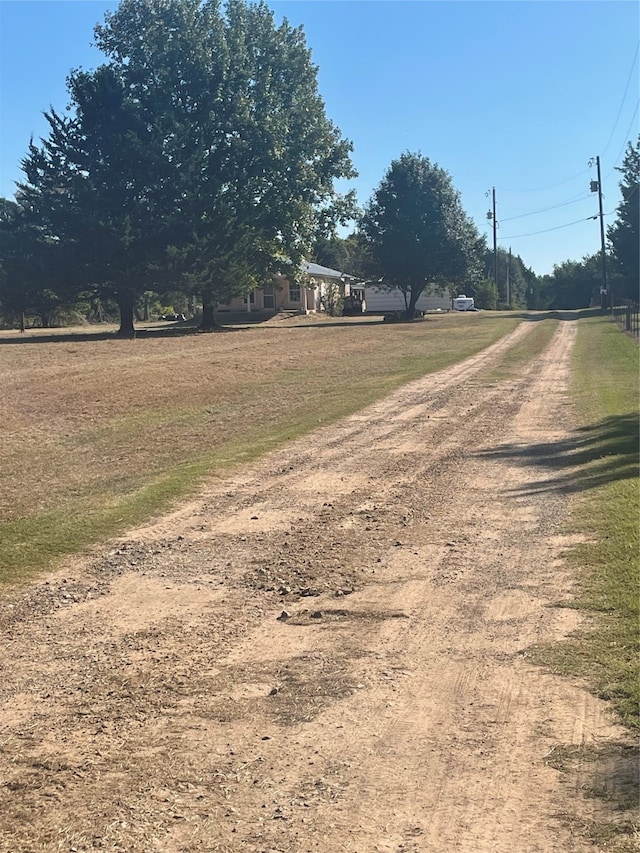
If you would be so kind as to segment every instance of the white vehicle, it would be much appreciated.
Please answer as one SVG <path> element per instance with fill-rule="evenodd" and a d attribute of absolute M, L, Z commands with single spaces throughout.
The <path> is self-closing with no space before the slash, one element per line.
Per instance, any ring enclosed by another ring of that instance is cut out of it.
<path fill-rule="evenodd" d="M 453 310 L 458 311 L 470 311 L 475 310 L 474 301 L 473 297 L 466 297 L 463 293 L 457 297 L 453 299 Z"/>

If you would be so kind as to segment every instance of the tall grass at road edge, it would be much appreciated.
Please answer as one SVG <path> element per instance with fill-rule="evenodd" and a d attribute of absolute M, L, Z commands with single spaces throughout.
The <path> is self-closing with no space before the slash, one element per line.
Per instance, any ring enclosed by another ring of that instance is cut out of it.
<path fill-rule="evenodd" d="M 639 368 L 638 345 L 606 316 L 586 315 L 580 320 L 574 356 L 573 394 L 582 427 L 580 431 L 583 465 L 581 473 L 583 488 L 573 520 L 572 530 L 584 533 L 588 541 L 570 550 L 567 557 L 581 572 L 583 587 L 575 605 L 594 614 L 595 628 L 563 645 L 556 663 L 562 670 L 586 677 L 604 699 L 610 700 L 625 725 L 640 729 L 640 483 L 638 474 L 639 422 Z"/>

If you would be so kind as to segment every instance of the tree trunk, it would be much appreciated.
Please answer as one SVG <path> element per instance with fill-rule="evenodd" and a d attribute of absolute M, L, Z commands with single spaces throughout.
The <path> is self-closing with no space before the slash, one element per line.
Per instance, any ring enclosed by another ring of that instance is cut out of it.
<path fill-rule="evenodd" d="M 133 292 L 127 290 L 118 292 L 118 303 L 120 314 L 120 327 L 117 333 L 119 337 L 128 338 L 135 338 L 134 317 L 134 313 L 135 297 Z"/>
<path fill-rule="evenodd" d="M 209 294 L 203 291 L 202 296 L 202 300 L 203 310 L 201 323 L 199 327 L 199 331 L 212 331 L 219 328 L 215 320 L 215 309 L 214 302 Z"/>
<path fill-rule="evenodd" d="M 414 319 L 417 301 L 422 293 L 424 288 L 418 290 L 413 288 L 409 291 L 409 302 L 407 306 L 406 315 L 406 320 L 410 321 Z"/>

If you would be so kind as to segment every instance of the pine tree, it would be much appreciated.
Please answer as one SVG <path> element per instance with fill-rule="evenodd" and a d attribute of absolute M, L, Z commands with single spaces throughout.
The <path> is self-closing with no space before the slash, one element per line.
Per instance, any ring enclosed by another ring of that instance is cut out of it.
<path fill-rule="evenodd" d="M 622 199 L 617 209 L 617 220 L 608 230 L 608 237 L 613 249 L 614 257 L 622 274 L 623 293 L 618 294 L 639 302 L 640 259 L 640 136 L 636 144 L 628 143 L 622 166 L 618 169 L 623 177 L 620 186 Z"/>

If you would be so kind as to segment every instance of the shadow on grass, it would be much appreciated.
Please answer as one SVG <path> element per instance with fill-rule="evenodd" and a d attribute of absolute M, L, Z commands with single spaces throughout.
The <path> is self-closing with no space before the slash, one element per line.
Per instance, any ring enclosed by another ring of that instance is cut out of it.
<path fill-rule="evenodd" d="M 511 317 L 516 317 L 520 319 L 532 322 L 537 322 L 545 320 L 574 321 L 597 315 L 604 314 L 600 309 L 552 309 L 554 310 L 513 312 L 509 312 L 504 316 Z"/>
<path fill-rule="evenodd" d="M 505 444 L 491 451 L 481 452 L 479 456 L 493 459 L 514 460 L 538 468 L 549 476 L 514 490 L 518 494 L 542 493 L 559 490 L 564 493 L 575 493 L 616 481 L 637 478 L 639 469 L 639 417 L 635 414 L 609 417 L 595 424 L 580 428 L 567 440 L 524 445 Z"/>
<path fill-rule="evenodd" d="M 119 335 L 117 331 L 98 331 L 95 327 L 85 332 L 77 332 L 52 331 L 48 333 L 37 330 L 28 330 L 23 334 L 4 338 L 0 333 L 0 346 L 23 345 L 54 344 L 107 341 L 144 340 L 166 338 L 180 338 L 189 336 L 239 332 L 261 325 L 267 326 L 267 320 L 273 320 L 273 315 L 251 318 L 246 314 L 243 318 L 227 317 L 221 318 L 218 325 L 211 329 L 204 330 L 190 322 L 176 324 L 168 327 L 148 328 L 136 328 L 134 337 Z M 383 324 L 383 317 L 377 317 L 373 321 L 370 316 L 365 322 L 359 323 L 349 319 L 318 322 L 312 321 L 286 325 L 284 317 L 282 327 L 275 324 L 269 324 L 268 328 L 280 328 L 291 330 L 315 328 L 346 327 L 350 329 L 359 328 L 367 328 Z M 423 319 L 409 322 L 424 322 L 427 318 Z"/>
<path fill-rule="evenodd" d="M 277 319 L 278 315 L 266 314 L 259 312 L 237 314 L 225 313 L 217 317 L 219 325 L 210 330 L 201 330 L 194 319 L 172 324 L 168 326 L 135 328 L 135 339 L 176 338 L 200 334 L 239 332 Z M 85 332 L 81 331 L 68 332 L 52 330 L 50 334 L 41 329 L 28 329 L 22 334 L 8 337 L 0 334 L 0 345 L 17 345 L 131 340 L 132 338 L 120 335 L 115 330 L 101 331 L 94 326 Z M 445 316 L 447 312 L 435 313 L 411 320 L 399 319 L 387 322 L 383 314 L 365 314 L 359 324 L 358 318 L 350 317 L 328 320 L 304 322 L 281 326 L 288 329 L 329 328 L 333 327 L 366 328 L 379 325 L 387 328 L 400 325 L 414 325 Z M 580 318 L 603 313 L 595 309 L 530 312 L 481 312 L 493 319 L 518 319 L 533 322 L 550 319 L 575 321 Z"/>
<path fill-rule="evenodd" d="M 24 335 L 12 337 L 0 337 L 0 345 L 28 345 L 108 341 L 143 340 L 161 338 L 179 338 L 201 334 L 208 334 L 209 330 L 202 333 L 198 326 L 187 323 L 169 327 L 147 328 L 136 328 L 134 337 L 119 335 L 117 331 L 53 332 L 49 334 L 35 333 L 31 330 L 26 331 Z M 242 331 L 242 327 L 220 325 L 211 330 L 211 333 L 216 333 Z"/>
<path fill-rule="evenodd" d="M 363 322 L 354 321 L 352 318 L 341 319 L 338 317 L 332 320 L 300 322 L 289 325 L 282 325 L 281 328 L 290 330 L 303 330 L 313 328 L 330 328 L 341 327 L 351 329 L 367 329 L 373 326 L 377 326 L 388 328 L 393 325 L 400 325 L 403 321 L 399 321 L 392 324 L 384 322 L 383 316 L 365 315 L 368 319 Z M 424 322 L 427 318 L 411 321 L 406 321 L 407 324 L 420 322 Z M 279 328 L 276 325 L 271 328 Z"/>
<path fill-rule="evenodd" d="M 639 753 L 637 745 L 623 741 L 612 741 L 601 745 L 588 745 L 558 744 L 545 756 L 544 763 L 561 773 L 574 789 L 582 791 L 585 797 L 599 801 L 599 806 L 588 819 L 576 812 L 568 812 L 557 814 L 564 822 L 601 849 L 619 852 L 637 850 L 637 810 L 639 781 Z"/>
<path fill-rule="evenodd" d="M 85 332 L 76 332 L 53 331 L 46 333 L 39 329 L 27 330 L 22 334 L 10 337 L 4 337 L 0 335 L 0 346 L 7 345 L 22 345 L 89 342 L 102 341 L 121 341 L 129 339 L 112 330 L 104 331 L 96 330 L 96 326 Z M 170 328 L 146 329 L 136 329 L 135 337 L 143 338 L 152 336 L 156 337 L 173 337 L 194 334 L 197 330 L 193 327 L 183 327 L 182 329 Z"/>

